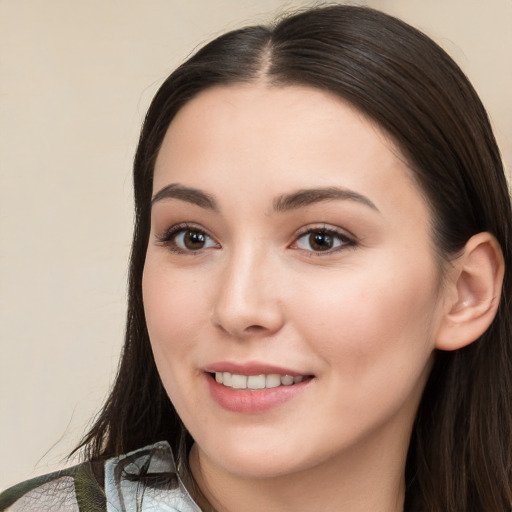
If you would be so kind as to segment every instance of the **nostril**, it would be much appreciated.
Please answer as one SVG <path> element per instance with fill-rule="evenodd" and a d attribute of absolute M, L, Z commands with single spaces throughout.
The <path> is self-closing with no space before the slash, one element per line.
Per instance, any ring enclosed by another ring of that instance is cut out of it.
<path fill-rule="evenodd" d="M 248 326 L 245 330 L 247 332 L 251 332 L 256 333 L 265 330 L 265 327 L 264 327 L 260 325 L 250 325 L 252 326 Z"/>

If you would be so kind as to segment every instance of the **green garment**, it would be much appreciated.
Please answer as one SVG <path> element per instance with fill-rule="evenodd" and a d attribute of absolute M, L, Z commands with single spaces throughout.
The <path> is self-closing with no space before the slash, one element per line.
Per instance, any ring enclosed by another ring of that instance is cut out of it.
<path fill-rule="evenodd" d="M 0 512 L 157 512 L 201 512 L 188 493 L 177 473 L 171 450 L 167 442 L 161 442 L 106 461 L 102 463 L 92 463 L 88 462 L 20 483 L 0 494 Z"/>

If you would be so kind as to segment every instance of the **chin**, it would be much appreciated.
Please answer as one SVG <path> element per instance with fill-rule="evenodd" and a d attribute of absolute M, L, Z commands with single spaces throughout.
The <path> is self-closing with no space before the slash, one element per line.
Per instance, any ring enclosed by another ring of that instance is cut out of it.
<path fill-rule="evenodd" d="M 312 454 L 307 451 L 307 446 L 303 441 L 299 443 L 288 443 L 283 438 L 265 441 L 265 435 L 255 436 L 247 435 L 247 442 L 242 442 L 238 439 L 234 439 L 226 434 L 221 442 L 214 438 L 202 444 L 198 444 L 198 448 L 214 467 L 218 467 L 231 475 L 246 479 L 270 479 L 280 477 L 305 470 L 319 463 L 318 454 Z"/>
<path fill-rule="evenodd" d="M 252 455 L 249 457 L 245 457 L 234 454 L 224 459 L 213 461 L 221 467 L 228 473 L 239 478 L 248 479 L 254 479 L 258 480 L 279 478 L 301 470 L 288 459 L 275 454 L 273 456 L 263 455 Z"/>

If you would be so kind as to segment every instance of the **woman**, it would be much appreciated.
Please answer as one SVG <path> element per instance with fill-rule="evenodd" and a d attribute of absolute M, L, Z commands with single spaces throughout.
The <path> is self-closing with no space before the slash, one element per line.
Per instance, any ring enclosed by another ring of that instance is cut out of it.
<path fill-rule="evenodd" d="M 510 279 L 504 264 L 511 261 L 511 209 L 502 164 L 484 108 L 464 75 L 448 56 L 427 37 L 398 20 L 368 8 L 337 6 L 309 10 L 279 21 L 274 28 L 251 27 L 223 35 L 202 49 L 166 79 L 150 106 L 140 138 L 134 166 L 136 222 L 131 263 L 129 309 L 125 347 L 116 383 L 99 419 L 82 443 L 88 461 L 75 468 L 22 484 L 4 493 L 1 504 L 8 510 L 38 509 L 81 510 L 172 510 L 465 511 L 506 511 L 512 507 L 510 439 L 511 417 Z"/>

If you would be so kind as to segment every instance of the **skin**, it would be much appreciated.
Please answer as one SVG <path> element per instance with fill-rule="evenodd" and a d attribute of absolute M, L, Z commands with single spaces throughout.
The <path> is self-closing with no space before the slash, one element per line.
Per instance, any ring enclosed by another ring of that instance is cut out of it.
<path fill-rule="evenodd" d="M 165 389 L 196 442 L 189 459 L 201 491 L 218 511 L 397 511 L 403 508 L 405 459 L 414 417 L 431 365 L 437 334 L 446 311 L 449 279 L 440 280 L 440 266 L 433 247 L 429 209 L 399 152 L 374 123 L 337 97 L 305 86 L 273 87 L 257 84 L 213 88 L 204 92 L 182 108 L 168 129 L 155 166 L 152 225 L 143 280 L 145 312 L 155 358 Z M 315 377 L 292 399 L 259 414 L 243 414 L 222 409 L 209 393 L 203 368 L 218 361 L 263 362 Z M 360 195 L 314 202 L 278 212 L 272 207 L 279 196 L 318 187 L 338 187 Z M 162 189 L 176 183 L 202 191 L 216 201 L 216 211 L 183 194 L 179 197 L 156 196 Z M 163 240 L 170 227 L 189 222 L 189 230 L 206 234 L 204 248 L 186 249 L 179 235 Z M 329 251 L 314 251 L 305 232 L 310 228 L 335 230 L 335 246 Z"/>

